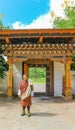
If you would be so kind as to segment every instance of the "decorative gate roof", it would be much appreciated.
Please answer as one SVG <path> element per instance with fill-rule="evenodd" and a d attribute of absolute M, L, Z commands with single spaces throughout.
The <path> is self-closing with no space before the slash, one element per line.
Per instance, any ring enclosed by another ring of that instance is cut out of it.
<path fill-rule="evenodd" d="M 30 59 L 48 59 L 65 62 L 65 58 L 67 57 L 71 57 L 74 52 L 75 54 L 75 29 L 43 29 L 33 29 L 29 30 L 0 30 L 0 43 L 2 44 L 3 54 L 8 57 L 12 57 L 14 62 L 17 61 L 24 61 Z"/>

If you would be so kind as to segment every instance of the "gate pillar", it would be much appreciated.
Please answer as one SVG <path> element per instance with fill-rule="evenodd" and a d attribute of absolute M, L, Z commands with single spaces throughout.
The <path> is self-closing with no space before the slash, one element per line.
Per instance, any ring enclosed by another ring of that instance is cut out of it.
<path fill-rule="evenodd" d="M 27 64 L 24 64 L 24 74 L 27 74 L 28 76 L 29 72 L 29 68 Z"/>
<path fill-rule="evenodd" d="M 8 58 L 9 69 L 8 72 L 8 92 L 7 93 L 8 97 L 12 97 L 12 92 L 13 80 L 13 63 L 12 58 Z"/>
<path fill-rule="evenodd" d="M 72 91 L 71 78 L 70 68 L 71 60 L 72 59 L 68 58 L 67 59 L 65 67 L 65 97 L 69 100 L 73 99 L 72 98 Z"/>

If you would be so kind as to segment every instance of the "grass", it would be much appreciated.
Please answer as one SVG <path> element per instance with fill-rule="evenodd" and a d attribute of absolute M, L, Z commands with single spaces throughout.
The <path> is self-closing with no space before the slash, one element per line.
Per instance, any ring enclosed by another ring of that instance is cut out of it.
<path fill-rule="evenodd" d="M 33 84 L 45 84 L 46 82 L 46 78 L 33 78 L 31 79 Z"/>

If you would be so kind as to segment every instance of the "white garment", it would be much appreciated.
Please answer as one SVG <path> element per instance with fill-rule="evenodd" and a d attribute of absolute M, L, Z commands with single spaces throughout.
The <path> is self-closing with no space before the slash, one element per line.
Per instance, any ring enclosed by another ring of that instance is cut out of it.
<path fill-rule="evenodd" d="M 31 91 L 31 96 L 34 96 L 34 91 Z"/>
<path fill-rule="evenodd" d="M 21 96 L 21 90 L 19 88 L 18 92 L 18 96 Z M 31 96 L 34 96 L 34 91 L 31 91 Z M 32 83 L 29 83 L 29 85 L 32 85 Z"/>
<path fill-rule="evenodd" d="M 19 97 L 21 94 L 21 90 L 19 88 L 18 95 Z"/>

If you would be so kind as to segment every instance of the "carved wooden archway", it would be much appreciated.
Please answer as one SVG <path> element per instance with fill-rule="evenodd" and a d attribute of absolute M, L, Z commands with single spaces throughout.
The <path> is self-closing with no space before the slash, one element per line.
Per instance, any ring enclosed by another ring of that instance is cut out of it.
<path fill-rule="evenodd" d="M 75 53 L 75 30 L 73 29 L 39 29 L 35 30 L 31 29 L 32 30 L 0 30 L 0 42 L 2 45 L 3 50 L 3 54 L 8 57 L 9 68 L 8 85 L 8 96 L 12 96 L 12 64 L 15 62 L 26 62 L 29 60 L 34 61 L 35 59 L 38 60 L 42 60 L 47 61 L 47 60 L 51 61 L 55 61 L 64 63 L 66 67 L 65 68 L 65 81 L 66 79 L 65 88 L 65 96 L 68 98 L 72 98 L 71 90 L 70 71 L 71 58 L 73 53 Z M 27 69 L 24 69 L 24 71 L 27 71 Z"/>
<path fill-rule="evenodd" d="M 36 67 L 34 68 L 38 67 L 41 67 L 42 69 L 42 67 L 46 69 L 46 90 L 45 94 L 50 95 L 54 95 L 54 83 L 53 79 L 54 81 L 53 76 L 53 62 L 47 59 L 47 60 L 42 59 L 38 60 L 32 60 L 34 59 L 30 60 L 26 61 L 28 62 L 23 62 L 22 67 L 23 65 L 22 69 L 23 68 L 22 72 L 23 70 L 22 74 L 27 73 L 29 76 L 29 67 Z M 26 71 L 25 72 L 25 70 L 26 70 Z"/>

